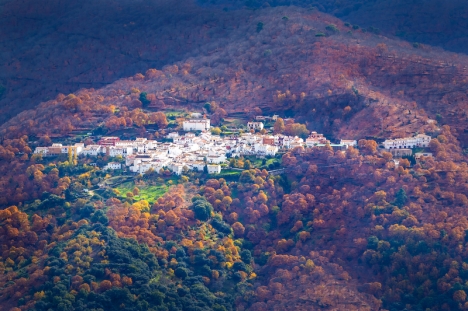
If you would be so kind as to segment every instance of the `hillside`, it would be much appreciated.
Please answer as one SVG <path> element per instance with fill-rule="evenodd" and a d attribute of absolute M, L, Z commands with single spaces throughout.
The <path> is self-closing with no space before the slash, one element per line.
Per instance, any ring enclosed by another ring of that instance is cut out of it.
<path fill-rule="evenodd" d="M 35 108 L 39 103 L 53 98 L 59 93 L 70 93 L 82 88 L 99 88 L 120 79 L 151 68 L 157 68 L 185 58 L 192 52 L 200 53 L 195 49 L 225 36 L 227 30 L 214 32 L 207 27 L 215 14 L 209 9 L 200 10 L 190 1 L 178 1 L 179 10 L 172 10 L 172 1 L 118 1 L 108 0 L 71 2 L 62 0 L 48 0 L 46 5 L 30 0 L 20 1 L 3 1 L 0 6 L 0 123 L 27 109 Z M 231 18 L 221 12 L 217 18 Z"/>
<path fill-rule="evenodd" d="M 468 310 L 468 159 L 467 96 L 468 56 L 425 45 L 418 45 L 354 27 L 331 15 L 306 7 L 263 5 L 261 9 L 196 5 L 192 2 L 175 3 L 156 1 L 98 1 L 70 2 L 55 0 L 53 10 L 24 1 L 2 3 L 0 26 L 4 74 L 6 92 L 0 102 L 3 114 L 19 112 L 0 126 L 0 309 L 10 311 L 88 310 L 163 311 L 273 311 L 294 310 L 424 311 Z M 417 133 L 426 133 L 428 145 L 415 147 L 409 156 L 396 158 L 380 144 L 384 139 L 410 137 Z M 196 132 L 182 136 L 184 122 L 194 111 L 209 115 L 213 134 Z M 333 142 L 346 139 L 357 140 L 355 147 L 329 144 L 309 146 L 287 135 L 307 137 L 311 130 L 322 133 Z M 275 113 L 282 118 L 265 123 L 265 128 L 250 135 L 245 123 L 257 115 L 270 116 Z M 218 172 L 209 171 L 211 158 L 225 156 L 241 145 L 248 150 L 214 164 Z M 98 147 L 118 139 L 123 148 Z M 29 7 L 21 17 L 8 13 Z M 250 152 L 260 146 L 275 153 Z M 178 131 L 177 144 L 167 134 Z M 279 145 L 280 137 L 292 145 Z M 416 159 L 416 151 L 426 154 Z M 83 13 L 91 17 L 82 22 Z"/>
<path fill-rule="evenodd" d="M 441 47 L 447 50 L 459 53 L 466 53 L 468 45 L 467 36 L 467 24 L 468 4 L 462 0 L 447 1 L 435 0 L 424 0 L 410 1 L 400 0 L 396 1 L 374 0 L 362 0 L 358 1 L 352 0 L 339 1 L 329 0 L 273 0 L 269 1 L 253 0 L 240 0 L 236 1 L 214 0 L 209 1 L 199 0 L 203 5 L 215 4 L 227 9 L 236 9 L 244 7 L 255 9 L 271 6 L 286 6 L 293 5 L 308 8 L 314 7 L 321 11 L 338 17 L 345 21 L 366 29 L 375 29 L 387 36 L 397 36 L 411 43 L 416 42 Z"/>
<path fill-rule="evenodd" d="M 278 7 L 251 12 L 235 11 L 230 24 L 225 19 L 212 21 L 209 28 L 212 33 L 223 32 L 231 26 L 227 36 L 201 48 L 198 52 L 204 51 L 201 56 L 188 58 L 159 70 L 150 70 L 99 89 L 84 90 L 79 92 L 81 99 L 89 104 L 98 102 L 104 105 L 125 106 L 133 107 L 132 99 L 138 98 L 138 92 L 148 92 L 155 104 L 185 106 L 200 109 L 206 101 L 215 101 L 228 112 L 247 112 L 258 106 L 266 112 L 277 112 L 297 117 L 312 130 L 318 130 L 334 137 L 362 138 L 370 136 L 381 137 L 397 137 L 423 130 L 432 131 L 436 128 L 427 121 L 436 119 L 439 123 L 451 125 L 460 137 L 461 144 L 466 146 L 466 81 L 468 57 L 454 54 L 427 47 L 416 49 L 405 42 L 390 40 L 378 35 L 351 30 L 338 19 L 322 13 L 292 7 L 288 8 Z M 58 103 L 60 99 L 42 104 L 36 111 L 29 111 L 21 114 L 4 125 L 3 130 L 13 125 L 25 134 L 56 134 L 65 128 L 69 131 L 83 126 L 83 112 L 78 109 L 78 115 L 72 118 L 66 107 L 59 105 L 60 109 L 48 109 Z M 50 124 L 51 116 L 59 114 L 63 117 L 54 124 Z M 32 127 L 26 128 L 20 126 L 26 122 L 32 122 Z M 103 121 L 106 117 L 102 115 L 98 120 Z M 14 134 L 6 132 L 7 137 Z M 63 126 L 64 122 L 71 125 Z"/>

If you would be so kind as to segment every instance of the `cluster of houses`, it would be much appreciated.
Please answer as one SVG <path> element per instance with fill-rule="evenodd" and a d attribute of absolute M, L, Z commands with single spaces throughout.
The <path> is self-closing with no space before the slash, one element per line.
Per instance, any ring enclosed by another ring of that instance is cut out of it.
<path fill-rule="evenodd" d="M 305 141 L 301 138 L 278 134 L 274 135 L 248 132 L 235 135 L 223 137 L 210 133 L 210 119 L 192 119 L 183 122 L 184 136 L 176 132 L 170 133 L 165 137 L 171 142 L 160 142 L 139 137 L 135 140 L 122 140 L 118 137 L 104 137 L 95 144 L 86 146 L 82 143 L 78 143 L 72 146 L 64 146 L 60 144 L 54 144 L 49 147 L 37 147 L 34 152 L 43 156 L 55 156 L 61 154 L 88 156 L 94 157 L 105 154 L 111 157 L 120 157 L 125 160 L 125 164 L 131 172 L 143 174 L 151 170 L 158 172 L 167 169 L 178 175 L 188 170 L 202 171 L 206 170 L 210 174 L 220 173 L 222 165 L 226 163 L 229 157 L 248 156 L 255 156 L 259 157 L 274 156 L 281 150 L 286 150 L 298 147 L 305 147 L 312 148 L 330 145 L 334 150 L 344 150 L 351 146 L 357 147 L 357 140 L 341 140 L 339 144 L 332 144 L 323 135 L 313 131 Z M 414 137 L 391 140 L 386 140 L 383 144 L 386 150 L 404 152 L 407 148 L 422 147 L 428 147 L 431 137 L 420 133 Z M 122 168 L 122 164 L 118 162 L 110 162 L 103 168 L 113 170 Z M 263 122 L 249 122 L 247 127 L 257 130 L 263 129 Z M 199 131 L 198 136 L 191 131 Z"/>

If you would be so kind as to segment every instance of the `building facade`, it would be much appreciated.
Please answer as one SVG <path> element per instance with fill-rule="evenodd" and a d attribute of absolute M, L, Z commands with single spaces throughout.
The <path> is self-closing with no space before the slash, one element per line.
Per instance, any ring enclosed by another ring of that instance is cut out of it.
<path fill-rule="evenodd" d="M 208 119 L 193 119 L 191 120 L 187 120 L 183 122 L 183 130 L 186 131 L 205 131 L 210 129 L 210 120 Z"/>
<path fill-rule="evenodd" d="M 428 147 L 431 140 L 431 137 L 427 135 L 423 134 L 419 134 L 415 136 L 407 138 L 401 138 L 397 139 L 385 140 L 383 144 L 385 149 L 404 149 L 411 148 L 424 147 Z"/>

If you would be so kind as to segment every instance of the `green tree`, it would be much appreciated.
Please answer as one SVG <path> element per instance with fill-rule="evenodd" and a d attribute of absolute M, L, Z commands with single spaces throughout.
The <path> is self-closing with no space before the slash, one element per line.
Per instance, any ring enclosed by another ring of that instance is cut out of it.
<path fill-rule="evenodd" d="M 194 211 L 195 217 L 199 220 L 205 221 L 209 219 L 211 215 L 211 213 L 213 209 L 212 205 L 203 197 L 197 196 L 192 199 L 192 210 Z"/>
<path fill-rule="evenodd" d="M 150 100 L 147 99 L 147 92 L 143 92 L 141 93 L 140 94 L 139 99 L 141 102 L 143 106 L 144 107 L 148 106 L 150 104 Z"/>
<path fill-rule="evenodd" d="M 367 239 L 368 243 L 367 248 L 370 249 L 377 249 L 378 244 L 379 240 L 376 236 L 371 236 Z"/>
<path fill-rule="evenodd" d="M 405 190 L 402 188 L 401 187 L 397 193 L 396 192 L 394 204 L 400 207 L 404 206 L 407 200 L 407 196 Z"/>

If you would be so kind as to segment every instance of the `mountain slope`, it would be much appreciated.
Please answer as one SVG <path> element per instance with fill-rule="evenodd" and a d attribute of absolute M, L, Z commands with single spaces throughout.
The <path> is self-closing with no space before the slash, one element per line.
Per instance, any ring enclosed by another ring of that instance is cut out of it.
<path fill-rule="evenodd" d="M 205 44 L 223 37 L 227 31 L 213 33 L 207 26 L 215 13 L 209 9 L 200 9 L 190 1 L 177 1 L 178 10 L 173 10 L 173 1 L 121 1 L 107 0 L 74 2 L 59 0 L 49 0 L 44 3 L 28 0 L 4 2 L 0 7 L 0 124 L 22 111 L 36 107 L 40 102 L 52 99 L 59 93 L 70 93 L 82 88 L 102 87 L 117 80 L 151 68 L 159 68 L 169 63 L 183 59 L 188 54 Z M 228 20 L 230 16 L 217 13 Z"/>
<path fill-rule="evenodd" d="M 466 1 L 460 0 L 449 1 L 435 0 L 421 0 L 411 1 L 399 0 L 395 1 L 377 0 L 346 0 L 342 1 L 326 0 L 273 0 L 269 1 L 255 0 L 240 0 L 236 1 L 216 0 L 199 0 L 199 3 L 206 5 L 209 3 L 218 5 L 227 9 L 235 9 L 246 7 L 257 9 L 272 6 L 286 6 L 293 5 L 308 8 L 314 7 L 322 11 L 340 18 L 344 21 L 372 30 L 376 30 L 388 36 L 398 36 L 410 42 L 417 42 L 442 47 L 447 50 L 455 52 L 466 53 L 468 46 L 467 35 L 468 37 L 467 27 L 468 5 Z"/>
<path fill-rule="evenodd" d="M 227 21 L 221 17 L 215 18 L 210 25 L 210 32 L 219 33 L 231 26 L 228 35 L 197 50 L 200 55 L 166 67 L 161 71 L 155 70 L 116 82 L 99 90 L 87 90 L 80 93 L 82 101 L 95 102 L 105 105 L 130 106 L 138 94 L 130 92 L 134 89 L 154 95 L 155 103 L 161 102 L 200 109 L 206 101 L 215 101 L 229 112 L 249 112 L 255 107 L 260 107 L 266 112 L 276 112 L 297 117 L 299 121 L 306 122 L 311 130 L 318 130 L 335 137 L 361 138 L 366 136 L 395 137 L 407 135 L 419 131 L 436 131 L 433 120 L 438 119 L 439 123 L 450 125 L 456 129 L 462 143 L 466 145 L 466 87 L 468 58 L 431 48 L 415 49 L 405 42 L 390 40 L 378 35 L 354 31 L 343 25 L 338 19 L 325 14 L 293 7 L 276 7 L 253 12 L 236 11 L 232 14 L 238 18 Z M 63 121 L 79 128 L 83 118 L 72 118 L 66 107 L 56 103 L 63 102 L 63 98 L 44 104 L 35 111 L 25 112 L 4 125 L 4 129 L 14 125 L 25 134 L 54 134 L 68 127 L 59 126 Z M 63 116 L 56 125 L 49 124 L 50 114 L 59 114 L 62 108 Z M 21 123 L 32 121 L 33 127 L 21 129 Z M 105 115 L 97 119 L 104 121 Z M 54 106 L 59 109 L 50 110 Z"/>

